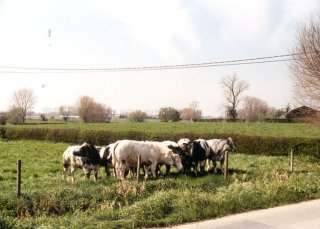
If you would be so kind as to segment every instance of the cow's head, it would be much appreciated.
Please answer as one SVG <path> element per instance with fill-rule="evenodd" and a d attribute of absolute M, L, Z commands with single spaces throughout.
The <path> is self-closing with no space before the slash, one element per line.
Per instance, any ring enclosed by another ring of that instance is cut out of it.
<path fill-rule="evenodd" d="M 188 155 L 190 155 L 190 151 L 192 146 L 192 143 L 190 139 L 186 138 L 183 138 L 178 141 L 178 145 L 179 145 L 183 152 L 184 153 Z"/>
<path fill-rule="evenodd" d="M 181 160 L 181 158 L 179 154 L 174 154 L 173 156 L 174 166 L 180 171 L 184 170 L 183 169 L 183 166 Z"/>
<path fill-rule="evenodd" d="M 183 150 L 181 147 L 170 145 L 167 146 L 167 147 L 172 150 L 174 154 L 177 154 L 182 155 L 184 151 Z"/>
<path fill-rule="evenodd" d="M 83 143 L 80 147 L 73 152 L 73 155 L 76 156 L 81 157 L 87 161 L 88 161 L 91 163 L 97 163 L 100 161 L 100 157 L 99 153 L 95 147 L 91 144 L 85 143 Z"/>
<path fill-rule="evenodd" d="M 236 148 L 231 137 L 229 137 L 226 142 L 229 148 L 228 152 L 229 151 L 236 151 Z"/>

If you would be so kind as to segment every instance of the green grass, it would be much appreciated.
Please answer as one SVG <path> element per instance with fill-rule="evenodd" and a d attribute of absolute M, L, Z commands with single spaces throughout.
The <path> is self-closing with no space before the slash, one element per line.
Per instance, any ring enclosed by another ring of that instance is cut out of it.
<path fill-rule="evenodd" d="M 126 131 L 134 131 L 153 132 L 162 133 L 166 132 L 175 133 L 189 132 L 198 133 L 215 133 L 219 134 L 224 133 L 231 133 L 251 135 L 261 136 L 284 137 L 295 137 L 318 138 L 320 137 L 320 128 L 306 124 L 296 123 L 226 123 L 202 122 L 198 123 L 178 122 L 173 123 L 171 122 L 168 123 L 156 122 L 132 123 L 128 122 L 119 122 L 115 123 L 100 123 L 94 124 L 72 123 L 61 124 L 21 125 L 16 127 L 33 128 L 74 128 L 92 130 Z"/>
<path fill-rule="evenodd" d="M 289 174 L 289 158 L 284 156 L 265 156 L 234 154 L 230 155 L 230 176 L 226 182 L 221 174 L 210 174 L 200 177 L 174 173 L 170 176 L 153 179 L 138 184 L 130 179 L 123 182 L 116 181 L 113 177 L 106 179 L 103 170 L 100 171 L 98 182 L 86 181 L 81 170 L 76 170 L 76 180 L 74 184 L 62 180 L 61 171 L 61 156 L 67 144 L 38 141 L 0 141 L 0 228 L 33 228 L 37 227 L 48 228 L 79 228 L 83 227 L 102 228 L 128 228 L 150 226 L 163 226 L 218 217 L 235 213 L 292 203 L 311 199 L 320 198 L 320 159 L 312 156 L 296 156 L 295 173 Z M 22 159 L 22 195 L 21 199 L 16 198 L 16 159 Z"/>

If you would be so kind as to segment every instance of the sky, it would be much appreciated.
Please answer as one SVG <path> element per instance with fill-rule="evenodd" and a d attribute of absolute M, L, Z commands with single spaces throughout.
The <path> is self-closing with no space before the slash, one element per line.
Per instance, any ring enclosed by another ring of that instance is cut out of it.
<path fill-rule="evenodd" d="M 304 24 L 311 15 L 320 14 L 320 0 L 197 0 L 193 1 L 181 0 L 68 0 L 0 0 L 0 111 L 6 111 L 11 103 L 11 98 L 14 92 L 25 88 L 32 89 L 37 100 L 33 110 L 37 112 L 45 112 L 53 110 L 62 105 L 75 105 L 80 96 L 87 95 L 117 111 L 117 113 L 140 109 L 149 113 L 154 113 L 162 107 L 170 106 L 180 109 L 187 107 L 193 101 L 197 101 L 204 116 L 220 117 L 224 114 L 224 98 L 223 89 L 220 82 L 224 77 L 236 74 L 239 79 L 247 81 L 251 87 L 242 96 L 254 96 L 267 102 L 270 107 L 283 108 L 289 103 L 295 105 L 292 99 L 292 85 L 287 62 L 188 69 L 176 69 L 156 71 L 110 72 L 74 72 L 70 73 L 34 72 L 12 73 L 20 70 L 8 67 L 53 68 L 113 68 L 189 64 L 270 56 L 292 53 L 296 41 L 295 36 L 298 27 Z"/>

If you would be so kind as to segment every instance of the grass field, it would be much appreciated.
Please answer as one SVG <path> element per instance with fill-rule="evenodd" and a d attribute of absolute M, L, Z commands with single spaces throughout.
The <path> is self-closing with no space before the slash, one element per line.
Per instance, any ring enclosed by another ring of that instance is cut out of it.
<path fill-rule="evenodd" d="M 233 133 L 250 135 L 279 137 L 297 137 L 320 138 L 320 128 L 306 124 L 296 123 L 229 123 L 199 122 L 195 123 L 183 122 L 165 123 L 152 121 L 154 122 L 135 123 L 125 122 L 108 123 L 86 124 L 80 123 L 52 124 L 42 124 L 20 125 L 16 127 L 33 128 L 74 128 L 92 130 L 126 131 L 133 131 L 154 132 L 161 133 L 166 132 L 179 133 L 183 132 L 206 133 Z"/>
<path fill-rule="evenodd" d="M 320 159 L 312 156 L 296 156 L 295 161 L 295 173 L 289 174 L 289 158 L 285 156 L 264 156 L 237 154 L 230 155 L 230 176 L 226 182 L 221 174 L 210 174 L 200 177 L 174 173 L 170 176 L 153 179 L 138 184 L 134 181 L 128 180 L 121 182 L 116 181 L 113 177 L 106 179 L 101 169 L 98 182 L 86 181 L 81 170 L 76 171 L 76 182 L 72 184 L 61 179 L 61 156 L 67 145 L 42 141 L 0 141 L 0 228 L 79 228 L 83 227 L 100 228 L 128 228 L 148 226 L 161 226 L 217 217 L 250 210 L 271 207 L 311 199 L 320 198 Z M 22 159 L 22 195 L 21 199 L 16 198 L 16 159 Z"/>

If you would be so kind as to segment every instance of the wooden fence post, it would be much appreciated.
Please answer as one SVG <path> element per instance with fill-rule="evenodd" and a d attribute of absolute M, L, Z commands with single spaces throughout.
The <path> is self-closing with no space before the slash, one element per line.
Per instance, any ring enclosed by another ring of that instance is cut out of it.
<path fill-rule="evenodd" d="M 137 183 L 139 183 L 140 175 L 140 169 L 141 159 L 141 155 L 138 155 L 137 166 Z"/>
<path fill-rule="evenodd" d="M 291 149 L 290 154 L 290 159 L 291 157 L 290 164 L 290 171 L 293 172 L 294 170 L 294 162 L 293 149 Z"/>
<path fill-rule="evenodd" d="M 17 197 L 19 198 L 21 195 L 21 160 L 17 160 Z"/>
<path fill-rule="evenodd" d="M 226 180 L 227 179 L 228 171 L 228 152 L 225 152 L 225 158 L 224 173 L 224 179 Z"/>

